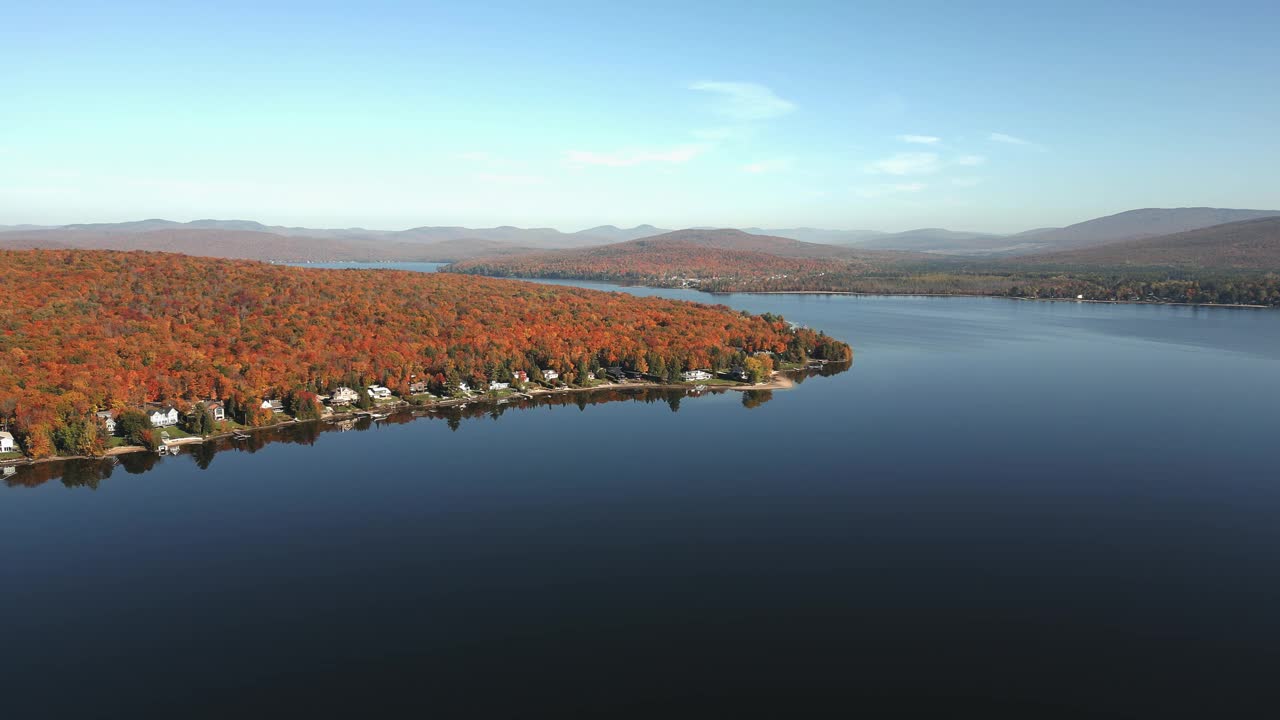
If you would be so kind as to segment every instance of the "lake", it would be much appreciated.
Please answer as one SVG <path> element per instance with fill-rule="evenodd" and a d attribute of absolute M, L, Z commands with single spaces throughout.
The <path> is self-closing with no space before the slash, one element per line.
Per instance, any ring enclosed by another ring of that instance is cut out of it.
<path fill-rule="evenodd" d="M 250 711 L 367 715 L 397 708 L 449 717 L 642 714 L 795 716 L 826 707 L 844 714 L 1042 717 L 1231 716 L 1276 700 L 1272 670 L 1280 659 L 1280 492 L 1276 469 L 1280 390 L 1280 312 L 956 298 L 732 295 L 630 288 L 625 291 L 723 303 L 754 312 L 773 311 L 852 343 L 853 366 L 768 395 L 639 393 L 489 409 L 322 432 L 312 425 L 172 458 L 21 468 L 0 487 L 0 716 L 227 716 Z"/>

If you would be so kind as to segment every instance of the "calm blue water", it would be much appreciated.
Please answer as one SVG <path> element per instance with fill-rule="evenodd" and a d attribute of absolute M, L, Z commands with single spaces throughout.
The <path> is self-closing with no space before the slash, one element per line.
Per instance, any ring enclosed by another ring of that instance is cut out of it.
<path fill-rule="evenodd" d="M 0 716 L 127 716 L 137 712 L 219 716 L 266 708 L 367 713 L 399 707 L 452 717 L 642 713 L 793 716 L 816 708 L 1021 717 L 1253 715 L 1274 697 L 1272 670 L 1280 659 L 1280 484 L 1275 467 L 1280 398 L 1280 312 L 968 299 L 732 295 L 627 289 L 779 313 L 852 342 L 857 353 L 851 369 L 747 402 L 737 392 L 680 400 L 665 396 L 553 405 L 328 433 L 298 428 L 244 450 L 128 462 L 104 478 L 97 465 L 21 472 L 0 488 Z"/>

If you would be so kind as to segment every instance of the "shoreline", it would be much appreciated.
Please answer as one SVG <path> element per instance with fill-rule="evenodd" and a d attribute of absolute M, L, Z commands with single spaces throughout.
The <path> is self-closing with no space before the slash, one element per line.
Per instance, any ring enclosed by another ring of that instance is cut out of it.
<path fill-rule="evenodd" d="M 497 404 L 514 399 L 536 399 L 542 396 L 632 389 L 645 390 L 677 390 L 692 391 L 698 385 L 639 381 L 628 381 L 584 387 L 539 388 L 500 398 L 491 398 L 487 393 L 465 398 L 451 398 L 420 405 L 416 405 L 403 399 L 368 410 L 336 413 L 314 420 L 299 421 L 294 419 L 257 427 L 245 427 L 201 437 L 186 437 L 162 444 L 166 447 L 201 444 L 233 438 L 239 433 L 247 434 L 281 429 L 288 426 L 316 423 L 326 424 L 368 416 L 375 412 L 430 411 L 439 408 L 459 407 L 474 404 Z M 0 462 L 0 467 L 18 467 L 58 461 L 99 460 L 142 452 L 158 452 L 139 445 L 122 445 L 107 450 L 101 455 L 56 456 L 44 458 L 17 458 Z M 754 385 L 707 385 L 707 390 L 766 391 L 791 389 L 796 384 L 786 375 L 800 370 L 775 370 L 769 381 Z"/>
<path fill-rule="evenodd" d="M 816 290 L 794 291 L 702 291 L 694 290 L 712 295 L 733 295 L 737 294 L 760 295 L 834 295 L 880 297 L 927 297 L 950 298 L 985 298 L 1016 301 L 1089 303 L 1098 304 L 1158 305 L 1205 308 L 1250 309 L 1271 310 L 1274 306 L 1251 304 L 1199 303 L 1152 300 L 1113 300 L 1066 298 L 1050 298 L 962 293 L 899 293 L 844 291 L 822 291 Z M 659 288 L 661 286 L 643 286 Z"/>
<path fill-rule="evenodd" d="M 480 275 L 498 279 L 511 279 L 535 282 L 552 281 L 591 282 L 615 286 L 619 288 L 638 287 L 665 290 L 685 290 L 710 296 L 747 295 L 827 295 L 881 297 L 987 298 L 1017 301 L 1053 302 L 1068 302 L 1125 305 L 1157 305 L 1210 308 L 1275 310 L 1276 306 L 1252 304 L 1200 303 L 1153 300 L 1113 300 L 1065 298 L 1047 298 L 974 293 L 874 292 L 839 290 L 821 290 L 763 291 L 741 290 L 718 291 L 704 290 L 698 287 L 680 287 L 639 283 L 621 283 L 614 280 L 585 278 Z"/>

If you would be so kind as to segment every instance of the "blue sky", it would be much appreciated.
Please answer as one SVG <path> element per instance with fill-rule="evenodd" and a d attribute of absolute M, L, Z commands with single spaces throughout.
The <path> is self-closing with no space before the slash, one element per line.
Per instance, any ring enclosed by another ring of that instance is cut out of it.
<path fill-rule="evenodd" d="M 1120 3 L 901 3 L 807 2 L 771 3 L 299 3 L 260 8 L 257 3 L 8 3 L 0 19 L 0 224 L 234 217 L 306 226 L 521 225 L 577 229 L 602 223 L 899 229 L 934 226 L 1002 232 L 1062 224 L 1136 207 L 1197 205 L 1280 209 L 1280 97 L 1279 6 L 1272 2 Z"/>

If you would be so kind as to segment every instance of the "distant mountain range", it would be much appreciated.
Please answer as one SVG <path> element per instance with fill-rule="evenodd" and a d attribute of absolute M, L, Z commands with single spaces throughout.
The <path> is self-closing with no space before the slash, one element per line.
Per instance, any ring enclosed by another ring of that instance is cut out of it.
<path fill-rule="evenodd" d="M 1038 245 L 1043 251 L 1055 251 L 1147 237 L 1153 237 L 1189 231 L 1223 224 L 1260 218 L 1280 216 L 1280 211 L 1229 209 L 1201 207 L 1185 208 L 1151 208 L 1132 210 L 1075 224 L 1062 228 L 1046 229 L 1019 234 L 1019 239 Z"/>
<path fill-rule="evenodd" d="M 1012 261 L 1025 266 L 1108 267 L 1176 268 L 1188 270 L 1209 269 L 1243 271 L 1280 271 L 1280 217 L 1273 216 L 1226 223 L 1187 231 L 1102 244 L 1085 248 L 1026 256 Z"/>
<path fill-rule="evenodd" d="M 902 259 L 903 253 L 974 258 L 1008 256 L 1029 257 L 1196 230 L 1228 223 L 1280 216 L 1280 211 L 1203 208 L 1148 208 L 1124 212 L 1059 228 L 1040 228 L 1010 235 L 929 228 L 893 233 L 865 230 L 827 230 L 807 227 L 772 229 L 752 227 L 745 230 L 702 228 L 674 231 L 647 225 L 625 228 L 606 225 L 568 233 L 552 228 L 426 226 L 394 231 L 353 228 L 324 229 L 265 225 L 256 221 L 203 219 L 185 223 L 156 219 L 117 223 L 77 224 L 53 227 L 29 225 L 0 226 L 0 248 L 69 247 L 128 250 L 158 250 L 210 256 L 285 261 L 361 260 L 368 261 L 456 261 L 470 258 L 517 255 L 552 250 L 595 247 L 645 238 L 665 237 L 716 249 L 764 252 L 784 257 L 848 259 Z M 1118 251 L 1110 251 L 1098 256 L 1115 258 Z"/>

